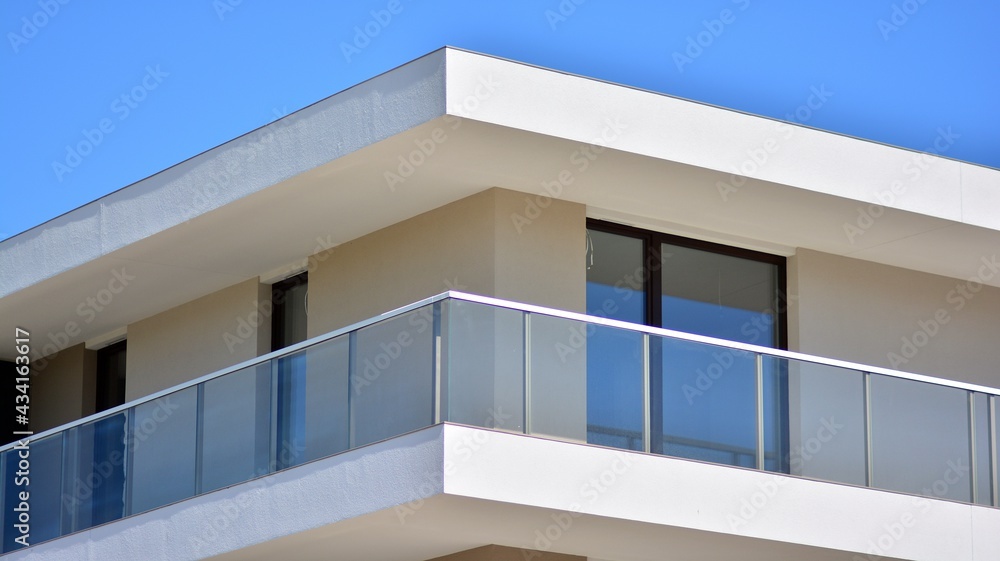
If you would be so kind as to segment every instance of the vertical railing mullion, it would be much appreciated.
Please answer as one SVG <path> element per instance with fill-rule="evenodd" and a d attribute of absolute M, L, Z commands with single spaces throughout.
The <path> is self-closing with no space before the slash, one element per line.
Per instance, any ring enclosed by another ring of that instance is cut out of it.
<path fill-rule="evenodd" d="M 991 469 L 991 479 L 992 501 L 993 506 L 1000 507 L 1000 488 L 997 487 L 1000 482 L 998 463 L 1000 461 L 1000 452 L 998 452 L 997 417 L 997 396 L 989 396 L 988 402 L 989 418 L 990 449 Z"/>
<path fill-rule="evenodd" d="M 123 469 L 123 482 L 124 486 L 123 495 L 123 517 L 128 516 L 132 513 L 132 504 L 135 460 L 135 448 L 136 444 L 135 431 L 135 425 L 136 407 L 134 406 L 129 408 L 125 411 L 126 419 L 125 425 L 123 446 L 125 454 Z M 96 422 L 95 424 L 95 436 L 96 434 Z"/>
<path fill-rule="evenodd" d="M 194 496 L 200 495 L 203 491 L 203 470 L 204 438 L 204 409 L 205 383 L 197 384 L 196 397 L 196 410 L 195 469 Z"/>
<path fill-rule="evenodd" d="M 441 408 L 443 391 L 442 384 L 442 318 L 441 320 L 442 309 L 441 302 L 439 301 L 432 304 L 433 326 L 433 348 L 432 352 L 433 356 L 433 424 L 438 424 L 442 422 Z"/>
<path fill-rule="evenodd" d="M 531 312 L 523 312 L 523 341 L 524 363 L 523 368 L 524 376 L 523 380 L 524 384 L 523 394 L 524 398 L 524 434 L 531 434 L 531 348 Z"/>
<path fill-rule="evenodd" d="M 969 438 L 970 451 L 969 449 L 970 471 L 970 492 L 971 502 L 975 505 L 978 501 L 978 465 L 976 419 L 975 396 L 974 392 L 967 392 Z"/>
<path fill-rule="evenodd" d="M 651 361 L 650 352 L 650 337 L 648 333 L 642 333 L 642 365 L 643 387 L 643 428 L 642 439 L 643 451 L 647 453 L 651 452 L 652 435 L 651 402 L 652 397 L 650 387 L 650 365 Z"/>
<path fill-rule="evenodd" d="M 64 489 L 69 485 L 69 499 L 66 500 L 67 495 L 63 494 L 62 508 L 65 509 L 66 505 L 70 505 L 69 521 L 64 519 L 60 530 L 63 535 L 74 532 L 77 528 L 77 519 L 79 511 L 79 500 L 75 488 L 75 480 L 79 473 L 78 460 L 78 451 L 79 427 L 75 427 L 68 430 L 63 440 L 63 456 L 64 460 L 62 476 L 63 480 L 62 484 Z M 73 438 L 69 438 L 69 433 L 73 433 Z"/>
<path fill-rule="evenodd" d="M 267 472 L 272 473 L 281 469 L 279 462 L 280 449 L 284 445 L 279 442 L 279 433 L 278 428 L 279 422 L 279 368 L 280 358 L 274 358 L 270 360 L 270 420 L 269 433 L 270 431 Z"/>
<path fill-rule="evenodd" d="M 764 381 L 763 372 L 763 355 L 760 353 L 755 353 L 756 397 L 756 422 L 757 426 L 756 441 L 756 467 L 760 470 L 764 470 L 765 466 L 764 447 L 765 449 L 764 436 L 764 392 L 763 385 Z"/>
<path fill-rule="evenodd" d="M 863 371 L 864 428 L 865 446 L 865 470 L 866 486 L 873 487 L 874 469 L 872 434 L 872 411 L 871 388 L 871 373 Z"/>
<path fill-rule="evenodd" d="M 349 350 L 348 357 L 348 377 L 347 400 L 348 434 L 348 449 L 353 449 L 356 445 L 356 432 L 354 424 L 354 413 L 353 409 L 354 405 L 353 381 L 356 375 L 357 363 L 357 331 L 353 331 L 348 334 L 348 346 Z"/>

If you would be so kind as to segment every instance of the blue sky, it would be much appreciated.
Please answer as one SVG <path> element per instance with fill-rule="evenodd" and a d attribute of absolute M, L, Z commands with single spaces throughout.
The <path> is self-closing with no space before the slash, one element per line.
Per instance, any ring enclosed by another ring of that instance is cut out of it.
<path fill-rule="evenodd" d="M 843 0 L 836 2 L 777 0 L 698 0 L 611 2 L 606 0 L 474 1 L 355 0 L 351 1 L 176 0 L 169 2 L 137 2 L 65 0 L 3 0 L 0 4 L 0 109 L 3 127 L 0 173 L 0 240 L 16 234 L 357 83 L 442 46 L 449 45 L 629 85 L 918 150 L 927 149 L 944 130 L 956 139 L 944 156 L 1000 168 L 1000 33 L 1000 3 L 977 0 Z"/>

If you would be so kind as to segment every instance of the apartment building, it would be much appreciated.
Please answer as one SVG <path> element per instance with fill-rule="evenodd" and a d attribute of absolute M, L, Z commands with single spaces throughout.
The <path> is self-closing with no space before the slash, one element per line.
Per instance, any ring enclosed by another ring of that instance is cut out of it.
<path fill-rule="evenodd" d="M 997 421 L 1000 369 L 1000 171 L 944 157 L 956 137 L 944 122 L 921 153 L 447 47 L 424 56 L 0 243 L 0 309 L 5 367 L 16 374 L 20 356 L 31 357 L 30 440 L 1 449 L 3 553 L 8 559 L 432 560 L 849 560 L 992 561 L 1000 557 Z M 819 83 L 791 110 L 800 121 L 832 100 Z M 13 344 L 19 327 L 31 350 Z M 16 474 L 29 461 L 30 484 Z"/>

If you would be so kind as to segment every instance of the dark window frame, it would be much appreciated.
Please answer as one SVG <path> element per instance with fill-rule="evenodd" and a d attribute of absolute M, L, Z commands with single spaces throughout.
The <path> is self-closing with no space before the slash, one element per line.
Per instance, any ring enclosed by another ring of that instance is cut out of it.
<path fill-rule="evenodd" d="M 284 341 L 284 332 L 276 327 L 285 324 L 288 313 L 286 293 L 291 289 L 301 285 L 308 285 L 308 272 L 302 272 L 272 284 L 271 291 L 272 316 L 271 321 L 272 328 L 271 333 L 271 351 L 277 351 L 296 342 Z"/>
<path fill-rule="evenodd" d="M 660 252 L 661 244 L 669 244 L 740 258 L 771 264 L 777 266 L 777 297 L 775 315 L 777 325 L 775 349 L 787 350 L 788 341 L 787 320 L 787 259 L 782 256 L 659 232 L 592 218 L 587 218 L 586 229 L 594 230 L 639 239 L 643 241 L 643 266 L 649 274 L 644 274 L 643 291 L 646 296 L 645 324 L 657 327 L 663 327 L 662 308 L 662 261 Z"/>
<path fill-rule="evenodd" d="M 124 404 L 126 395 L 125 389 L 127 377 L 127 371 L 117 380 L 112 380 L 110 370 L 112 366 L 112 361 L 117 359 L 117 355 L 122 352 L 127 358 L 127 339 L 110 344 L 97 350 L 97 357 L 96 366 L 97 370 L 95 408 L 95 412 L 100 412 Z M 119 387 L 111 388 L 112 382 L 120 384 Z"/>

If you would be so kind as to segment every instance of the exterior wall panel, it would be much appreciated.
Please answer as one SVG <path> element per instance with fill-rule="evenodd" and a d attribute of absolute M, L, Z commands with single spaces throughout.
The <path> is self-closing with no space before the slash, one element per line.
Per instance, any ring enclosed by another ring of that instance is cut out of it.
<path fill-rule="evenodd" d="M 135 323 L 128 327 L 128 345 L 126 375 L 126 402 L 258 356 L 269 350 L 270 326 L 270 307 L 266 303 L 267 289 L 254 278 Z"/>
<path fill-rule="evenodd" d="M 790 348 L 795 351 L 995 387 L 1000 385 L 1000 344 L 1000 323 L 1000 289 L 984 285 L 975 279 L 956 279 L 813 251 L 800 249 L 789 261 L 789 292 L 793 298 L 789 315 Z M 994 274 L 987 265 L 990 261 L 987 256 L 980 266 L 984 275 Z"/>

